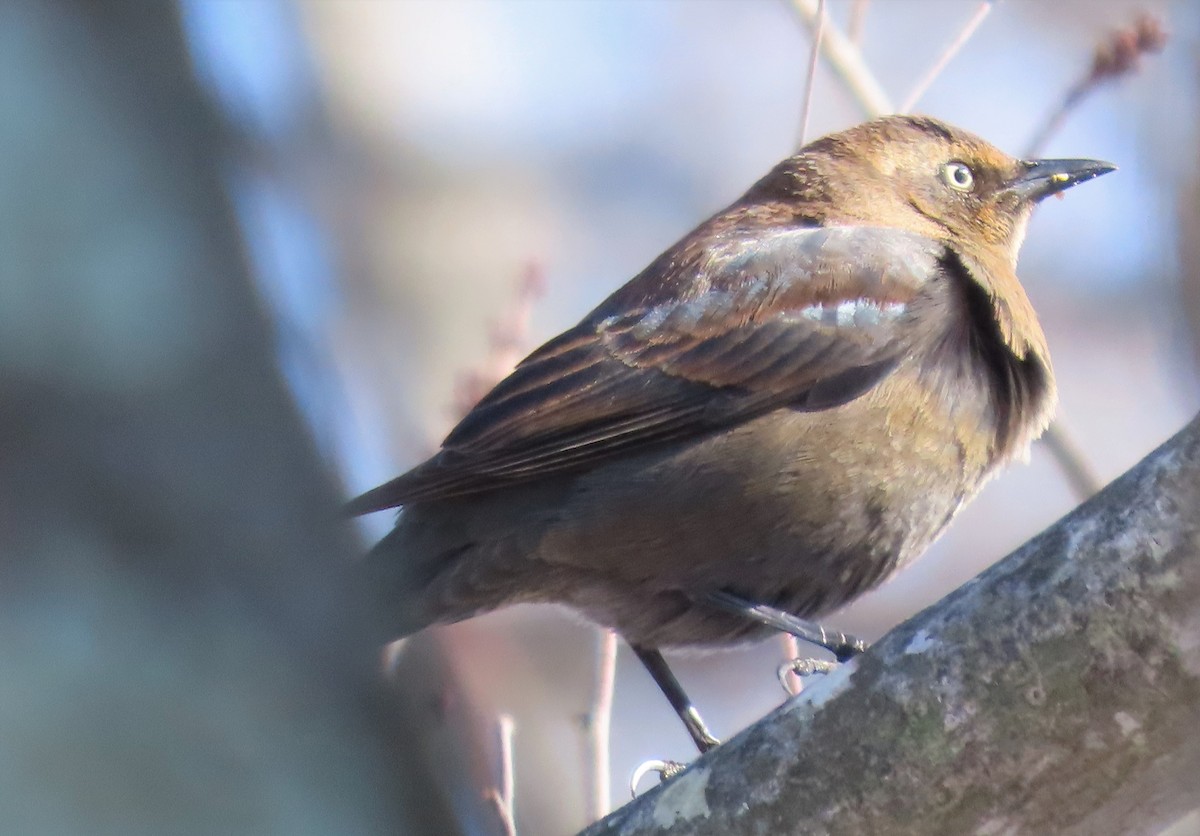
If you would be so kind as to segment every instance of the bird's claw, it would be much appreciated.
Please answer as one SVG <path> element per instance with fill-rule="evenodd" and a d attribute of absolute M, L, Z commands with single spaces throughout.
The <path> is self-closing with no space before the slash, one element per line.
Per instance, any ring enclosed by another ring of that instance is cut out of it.
<path fill-rule="evenodd" d="M 852 658 L 865 652 L 868 646 L 864 640 L 844 634 L 839 634 L 842 640 L 841 644 L 831 648 L 839 664 L 848 661 Z"/>
<path fill-rule="evenodd" d="M 802 679 L 815 674 L 827 674 L 833 671 L 841 663 L 809 658 L 796 658 L 783 663 L 777 669 L 777 677 L 784 690 L 791 696 L 795 693 L 789 685 L 789 676 L 796 676 Z"/>
<path fill-rule="evenodd" d="M 684 721 L 685 725 L 696 744 L 701 754 L 705 753 L 720 744 L 720 740 L 711 734 L 694 706 L 688 706 L 681 716 Z"/>
<path fill-rule="evenodd" d="M 641 764 L 635 770 L 630 780 L 630 788 L 631 796 L 636 798 L 638 785 L 645 776 L 653 772 L 659 773 L 660 783 L 665 782 L 682 772 L 688 765 L 677 761 L 652 759 Z"/>

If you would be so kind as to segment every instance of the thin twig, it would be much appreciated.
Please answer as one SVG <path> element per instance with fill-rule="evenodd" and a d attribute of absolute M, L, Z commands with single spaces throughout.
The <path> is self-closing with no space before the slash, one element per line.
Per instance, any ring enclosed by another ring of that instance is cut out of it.
<path fill-rule="evenodd" d="M 513 369 L 528 348 L 531 320 L 534 307 L 545 291 L 545 270 L 539 261 L 531 260 L 525 267 L 515 286 L 514 298 L 490 324 L 487 356 L 479 366 L 457 377 L 453 405 L 454 418 L 462 418 L 497 383 Z"/>
<path fill-rule="evenodd" d="M 1141 14 L 1130 27 L 1115 30 L 1095 48 L 1088 72 L 1069 87 L 1058 105 L 1047 118 L 1023 153 L 1025 159 L 1036 158 L 1081 102 L 1106 82 L 1118 80 L 1137 71 L 1143 55 L 1160 52 L 1165 46 L 1168 35 L 1161 20 L 1151 14 Z M 1082 501 L 1098 492 L 1102 484 L 1082 450 L 1060 418 L 1048 429 L 1042 440 L 1077 497 Z"/>
<path fill-rule="evenodd" d="M 822 42 L 822 53 L 830 66 L 844 83 L 867 117 L 872 118 L 893 112 L 893 108 L 888 96 L 870 70 L 857 47 L 848 39 L 832 21 L 826 20 Z M 818 0 L 788 0 L 789 4 L 810 31 L 815 31 L 818 24 Z"/>
<path fill-rule="evenodd" d="M 798 145 L 802 147 L 805 143 L 811 113 L 817 66 L 820 54 L 824 30 L 827 22 L 826 7 L 826 0 L 818 0 L 817 21 L 812 36 L 813 40 L 802 103 L 801 119 Z"/>
<path fill-rule="evenodd" d="M 854 46 L 861 48 L 864 26 L 869 0 L 853 0 L 850 11 L 850 15 L 846 34 L 848 39 Z"/>
<path fill-rule="evenodd" d="M 513 753 L 513 740 L 515 729 L 513 718 L 506 713 L 498 716 L 497 729 L 500 754 L 500 772 L 498 786 L 488 791 L 485 796 L 494 806 L 506 836 L 516 836 L 515 815 L 515 775 Z"/>
<path fill-rule="evenodd" d="M 1114 31 L 1095 48 L 1088 72 L 1071 86 L 1037 132 L 1025 152 L 1025 159 L 1033 158 L 1040 154 L 1050 139 L 1061 127 L 1067 118 L 1084 99 L 1106 82 L 1117 80 L 1138 71 L 1143 55 L 1160 52 L 1164 48 L 1169 36 L 1161 19 L 1149 13 L 1143 13 L 1128 27 Z"/>
<path fill-rule="evenodd" d="M 1057 463 L 1070 487 L 1080 501 L 1086 500 L 1098 492 L 1104 485 L 1088 461 L 1081 447 L 1064 425 L 1061 417 L 1049 427 L 1042 437 L 1042 441 Z"/>
<path fill-rule="evenodd" d="M 588 742 L 591 756 L 592 778 L 588 802 L 588 822 L 599 820 L 610 811 L 611 799 L 611 775 L 610 742 L 618 640 L 615 631 L 602 629 L 597 631 L 596 678 L 593 700 L 587 719 Z"/>
<path fill-rule="evenodd" d="M 899 112 L 906 113 L 910 112 L 922 96 L 950 62 L 969 40 L 991 11 L 993 4 L 992 0 L 983 0 L 956 37 L 946 48 L 925 74 L 917 83 L 902 104 Z"/>
<path fill-rule="evenodd" d="M 780 640 L 784 656 L 785 662 L 789 662 L 800 657 L 799 639 L 789 634 L 780 634 Z M 793 672 L 784 680 L 786 689 L 793 695 L 799 693 L 802 687 L 802 679 Z"/>

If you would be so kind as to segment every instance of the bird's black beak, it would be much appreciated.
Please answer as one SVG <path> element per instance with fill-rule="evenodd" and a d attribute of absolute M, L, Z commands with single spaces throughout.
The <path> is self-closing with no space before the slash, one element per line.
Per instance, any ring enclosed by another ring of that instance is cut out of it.
<path fill-rule="evenodd" d="M 1035 202 L 1063 191 L 1073 186 L 1115 170 L 1116 166 L 1107 162 L 1082 159 L 1022 161 L 1020 173 L 1007 185 L 1006 190 L 1024 201 Z"/>

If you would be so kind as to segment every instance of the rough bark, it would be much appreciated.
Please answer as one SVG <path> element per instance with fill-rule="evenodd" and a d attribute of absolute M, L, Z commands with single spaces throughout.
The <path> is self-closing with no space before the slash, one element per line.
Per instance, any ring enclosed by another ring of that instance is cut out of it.
<path fill-rule="evenodd" d="M 931 834 L 1088 834 L 1191 833 L 1200 829 L 1200 417 L 1104 491 L 969 583 L 892 631 L 862 656 L 823 679 L 811 680 L 804 693 L 694 764 L 687 771 L 588 829 L 587 834 L 675 833 Z"/>

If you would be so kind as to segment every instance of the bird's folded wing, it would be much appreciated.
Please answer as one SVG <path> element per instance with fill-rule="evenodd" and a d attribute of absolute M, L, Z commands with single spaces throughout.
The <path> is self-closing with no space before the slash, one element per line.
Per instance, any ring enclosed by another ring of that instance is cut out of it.
<path fill-rule="evenodd" d="M 584 467 L 651 445 L 697 437 L 782 407 L 811 410 L 830 408 L 856 398 L 884 377 L 914 346 L 922 325 L 943 297 L 940 243 L 895 229 L 850 226 L 794 228 L 731 237 L 702 253 L 679 253 L 669 274 L 647 272 L 614 295 L 579 325 L 537 350 L 491 391 L 448 436 L 440 453 L 419 467 L 351 502 L 350 512 L 363 513 L 422 500 L 465 495 Z"/>

